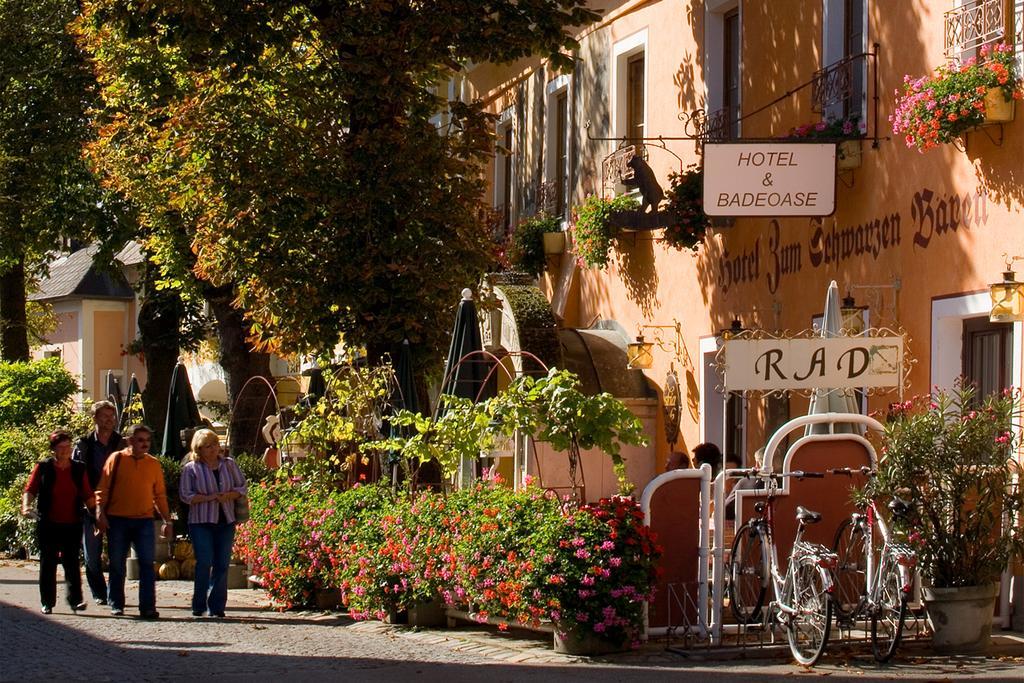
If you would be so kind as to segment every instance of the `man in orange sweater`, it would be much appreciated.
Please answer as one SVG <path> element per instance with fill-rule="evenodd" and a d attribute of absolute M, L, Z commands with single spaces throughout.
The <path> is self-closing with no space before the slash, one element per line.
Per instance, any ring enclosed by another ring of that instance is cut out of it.
<path fill-rule="evenodd" d="M 126 563 L 129 547 L 134 545 L 139 565 L 139 602 L 140 616 L 145 619 L 158 619 L 159 615 L 155 608 L 155 574 L 154 569 L 155 537 L 153 520 L 155 512 L 163 521 L 162 535 L 169 538 L 172 529 L 162 469 L 159 460 L 148 453 L 152 439 L 151 429 L 144 425 L 134 425 L 125 432 L 130 447 L 114 453 L 106 460 L 96 492 L 97 510 L 97 528 L 107 533 L 110 562 L 108 597 L 112 615 L 119 616 L 124 614 Z"/>

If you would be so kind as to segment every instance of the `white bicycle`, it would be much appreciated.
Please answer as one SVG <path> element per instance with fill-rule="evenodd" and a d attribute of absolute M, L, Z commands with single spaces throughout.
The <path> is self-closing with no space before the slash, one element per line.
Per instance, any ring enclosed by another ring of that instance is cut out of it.
<path fill-rule="evenodd" d="M 755 468 L 726 470 L 726 476 L 757 478 L 763 480 L 767 491 L 767 499 L 754 504 L 755 515 L 741 526 L 735 535 L 730 559 L 728 593 L 732 612 L 739 624 L 749 624 L 761 621 L 767 625 L 773 619 L 784 625 L 793 656 L 800 664 L 813 665 L 825 650 L 830 634 L 832 602 L 831 598 L 834 582 L 832 571 L 837 566 L 837 556 L 824 546 L 801 540 L 806 526 L 820 522 L 821 514 L 798 506 L 796 513 L 798 528 L 790 553 L 785 574 L 781 571 L 774 539 L 774 509 L 776 493 L 783 478 L 824 477 L 822 473 L 796 471 L 785 473 L 766 474 Z M 770 588 L 774 597 L 766 611 L 762 608 Z"/>

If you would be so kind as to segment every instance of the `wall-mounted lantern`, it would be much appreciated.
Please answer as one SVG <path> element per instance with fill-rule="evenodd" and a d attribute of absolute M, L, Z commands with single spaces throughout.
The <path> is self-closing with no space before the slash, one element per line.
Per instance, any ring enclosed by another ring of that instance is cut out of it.
<path fill-rule="evenodd" d="M 842 305 L 840 309 L 841 317 L 841 327 L 844 333 L 848 336 L 860 336 L 864 331 L 864 314 L 865 307 L 861 306 L 857 306 L 855 300 L 849 292 L 842 300 Z"/>
<path fill-rule="evenodd" d="M 648 369 L 652 367 L 653 363 L 653 344 L 646 341 L 642 335 L 638 335 L 635 341 L 627 344 L 627 369 Z"/>
<path fill-rule="evenodd" d="M 1003 273 L 1003 280 L 990 285 L 990 293 L 992 305 L 990 312 L 990 321 L 995 323 L 1024 322 L 1024 282 L 1017 281 L 1012 267 L 1013 261 L 1024 260 L 1024 257 L 1015 256 L 1006 260 L 1006 269 Z"/>

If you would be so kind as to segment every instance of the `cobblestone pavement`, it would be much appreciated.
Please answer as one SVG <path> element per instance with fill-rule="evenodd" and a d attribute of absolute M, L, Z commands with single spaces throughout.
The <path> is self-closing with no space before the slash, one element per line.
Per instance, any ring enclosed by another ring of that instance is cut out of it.
<path fill-rule="evenodd" d="M 593 660 L 555 654 L 550 648 L 550 638 L 471 627 L 423 631 L 373 622 L 354 622 L 339 614 L 274 611 L 260 590 L 231 590 L 226 620 L 194 619 L 190 613 L 191 583 L 180 581 L 158 582 L 159 622 L 136 619 L 136 586 L 129 582 L 127 615 L 113 618 L 107 608 L 93 605 L 77 616 L 62 602 L 49 617 L 39 613 L 35 562 L 0 562 L 0 681 L 164 681 L 215 677 L 228 680 L 314 681 L 342 677 L 349 681 L 442 680 L 446 683 L 567 680 L 605 681 L 714 680 L 769 681 L 797 674 L 847 680 L 910 678 L 928 680 L 964 678 L 974 681 L 1024 680 L 1024 640 L 1002 640 L 996 656 L 959 659 L 931 657 L 918 646 L 890 667 L 876 667 L 864 653 L 840 647 L 819 666 L 808 672 L 785 661 L 784 650 L 747 652 L 744 660 L 725 652 L 701 651 L 688 656 L 666 651 L 661 643 L 651 643 L 645 650 Z"/>

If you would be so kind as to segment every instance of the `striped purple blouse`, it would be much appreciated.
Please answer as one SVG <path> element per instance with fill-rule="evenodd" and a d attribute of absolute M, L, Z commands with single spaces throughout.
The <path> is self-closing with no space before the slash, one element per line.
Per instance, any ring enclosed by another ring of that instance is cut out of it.
<path fill-rule="evenodd" d="M 197 495 L 204 496 L 219 492 L 237 492 L 243 495 L 247 495 L 247 488 L 244 476 L 232 458 L 221 459 L 219 485 L 213 472 L 203 461 L 190 461 L 183 468 L 179 486 L 179 496 L 182 502 L 189 504 L 189 524 L 217 523 L 219 519 L 218 504 L 222 508 L 225 521 L 235 523 L 234 501 L 222 504 L 215 500 L 193 503 L 192 499 Z"/>

